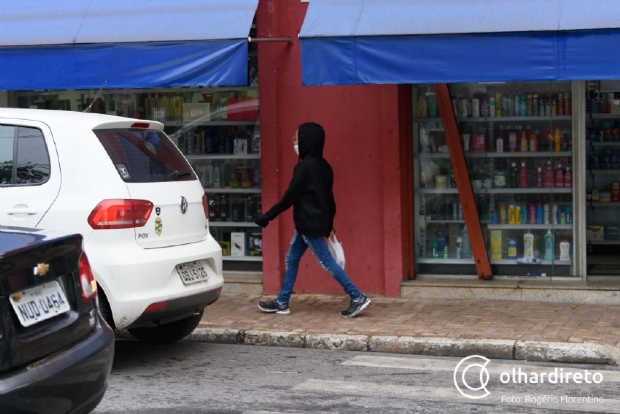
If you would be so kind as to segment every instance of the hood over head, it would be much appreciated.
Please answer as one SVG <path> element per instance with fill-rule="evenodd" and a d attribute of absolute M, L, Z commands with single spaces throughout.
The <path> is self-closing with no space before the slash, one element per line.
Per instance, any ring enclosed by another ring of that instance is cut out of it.
<path fill-rule="evenodd" d="M 298 129 L 298 134 L 299 156 L 302 160 L 306 155 L 313 154 L 323 158 L 323 151 L 325 140 L 325 133 L 322 126 L 313 122 L 301 124 Z"/>

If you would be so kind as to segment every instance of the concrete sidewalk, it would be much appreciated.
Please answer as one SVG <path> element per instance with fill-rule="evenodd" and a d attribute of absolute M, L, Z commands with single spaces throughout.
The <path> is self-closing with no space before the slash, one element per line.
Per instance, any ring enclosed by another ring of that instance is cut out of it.
<path fill-rule="evenodd" d="M 338 313 L 348 306 L 348 297 L 340 295 L 298 294 L 292 296 L 290 315 L 264 314 L 257 306 L 258 300 L 271 300 L 272 296 L 234 294 L 223 294 L 216 303 L 208 307 L 198 329 L 187 339 L 211 342 L 384 352 L 455 356 L 482 355 L 492 358 L 519 359 L 549 361 L 620 364 L 620 307 L 608 306 L 500 301 L 418 300 L 369 295 L 372 301 L 366 310 L 353 319 L 342 318 Z"/>

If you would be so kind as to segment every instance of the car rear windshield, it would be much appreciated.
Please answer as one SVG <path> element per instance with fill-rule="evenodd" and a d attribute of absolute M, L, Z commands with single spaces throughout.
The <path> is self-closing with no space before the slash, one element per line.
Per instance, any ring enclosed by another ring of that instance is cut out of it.
<path fill-rule="evenodd" d="M 162 131 L 151 131 L 128 129 L 115 129 L 113 130 L 95 130 L 94 132 L 105 149 L 120 176 L 125 182 L 142 183 L 197 180 L 191 167 L 171 140 Z"/>

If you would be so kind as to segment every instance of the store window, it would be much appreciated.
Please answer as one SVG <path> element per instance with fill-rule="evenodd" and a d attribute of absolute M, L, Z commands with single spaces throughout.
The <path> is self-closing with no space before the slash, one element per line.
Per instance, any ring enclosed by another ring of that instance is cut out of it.
<path fill-rule="evenodd" d="M 575 276 L 574 228 L 572 99 L 570 82 L 560 83 L 479 83 L 450 85 L 453 108 L 457 118 L 462 147 L 467 163 L 470 182 L 475 196 L 477 211 L 489 260 L 494 276 Z M 431 86 L 413 86 L 414 124 L 414 204 L 416 208 L 415 253 L 417 274 L 476 275 L 476 270 L 472 256 L 470 235 L 466 225 L 435 95 Z"/>

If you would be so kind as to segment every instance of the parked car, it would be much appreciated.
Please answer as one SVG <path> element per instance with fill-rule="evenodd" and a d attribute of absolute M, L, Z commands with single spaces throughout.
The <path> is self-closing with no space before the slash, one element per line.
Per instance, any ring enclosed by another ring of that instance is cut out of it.
<path fill-rule="evenodd" d="M 148 342 L 167 343 L 176 341 L 191 333 L 200 321 L 205 307 L 218 299 L 223 284 L 221 247 L 209 233 L 207 197 L 191 166 L 165 133 L 162 123 L 97 114 L 60 111 L 0 108 L 0 225 L 25 226 L 69 231 L 81 234 L 98 285 L 100 312 L 113 328 L 126 329 L 137 338 Z"/>
<path fill-rule="evenodd" d="M 16 413 L 87 413 L 94 409 L 104 396 L 112 364 L 114 349 L 114 333 L 99 314 L 96 307 L 96 286 L 87 257 L 82 251 L 82 237 L 78 235 L 63 235 L 38 230 L 14 231 L 0 226 L 0 411 L 5 414 Z"/>

